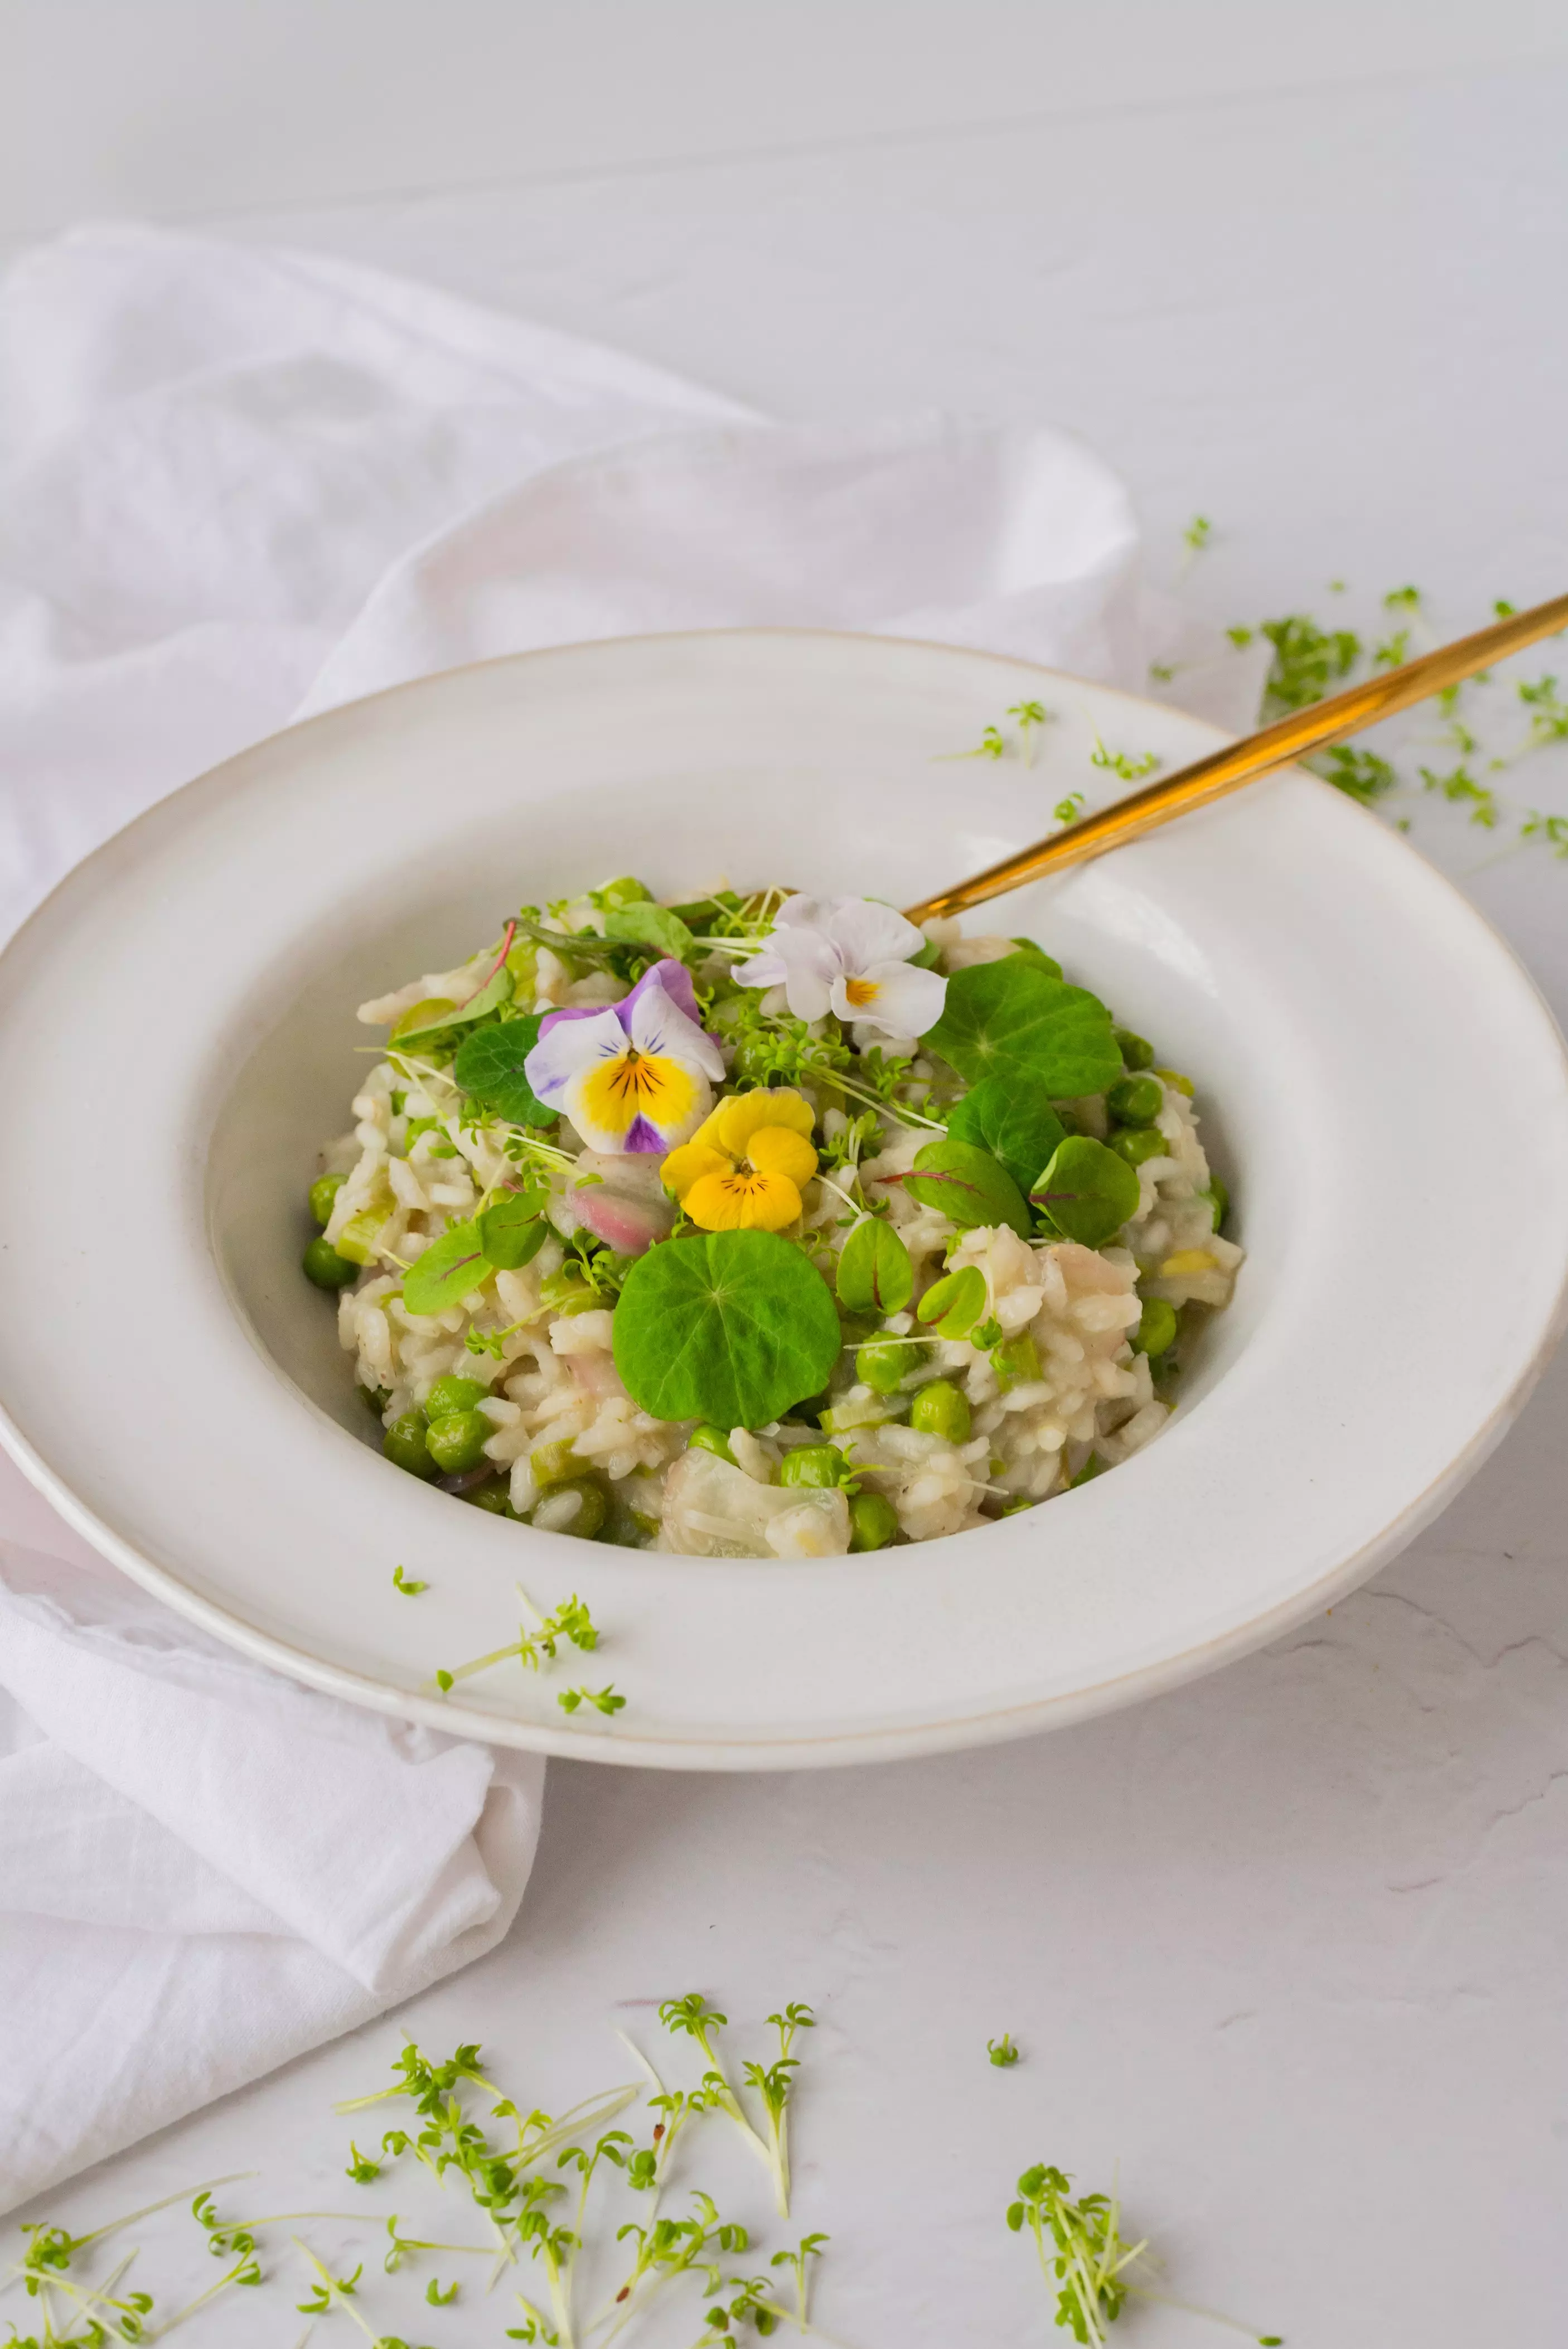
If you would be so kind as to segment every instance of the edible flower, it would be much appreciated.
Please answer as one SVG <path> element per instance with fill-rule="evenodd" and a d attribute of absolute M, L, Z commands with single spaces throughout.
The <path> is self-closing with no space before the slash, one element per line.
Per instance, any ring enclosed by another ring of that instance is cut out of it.
<path fill-rule="evenodd" d="M 810 1022 L 830 1011 L 845 1021 L 864 1021 L 894 1037 L 916 1037 L 936 1024 L 943 1013 L 947 981 L 938 973 L 912 966 L 909 958 L 925 946 L 924 935 L 893 908 L 862 898 L 816 899 L 799 895 L 784 902 L 759 952 L 735 968 L 735 980 L 748 988 L 784 987 L 790 1013 Z"/>
<path fill-rule="evenodd" d="M 665 1187 L 678 1198 L 686 1215 L 704 1230 L 756 1229 L 780 1231 L 801 1214 L 801 1192 L 817 1170 L 818 1155 L 810 1139 L 813 1124 L 812 1108 L 797 1091 L 757 1090 L 722 1102 L 688 1141 L 667 1156 L 662 1173 Z"/>
<path fill-rule="evenodd" d="M 665 1154 L 693 1133 L 712 1107 L 711 1083 L 722 1080 L 726 1069 L 717 1047 L 700 1027 L 691 978 L 680 963 L 667 958 L 654 965 L 623 1000 L 608 1007 L 574 1007 L 548 1014 L 524 1065 L 527 1081 L 539 1100 L 562 1112 L 593 1151 Z"/>

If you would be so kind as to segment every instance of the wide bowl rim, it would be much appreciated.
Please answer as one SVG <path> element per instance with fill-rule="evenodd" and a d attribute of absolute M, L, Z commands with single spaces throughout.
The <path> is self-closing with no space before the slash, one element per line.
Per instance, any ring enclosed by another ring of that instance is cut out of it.
<path fill-rule="evenodd" d="M 1425 1488 L 1325 1575 L 1243 1624 L 1080 1688 L 898 1727 L 839 1728 L 732 1745 L 711 1734 L 642 1733 L 618 1727 L 613 1740 L 395 1688 L 345 1665 L 331 1663 L 254 1626 L 191 1588 L 83 1502 L 0 1401 L 0 1440 L 30 1480 L 98 1552 L 185 1619 L 249 1656 L 318 1690 L 451 1735 L 624 1766 L 728 1770 L 828 1765 L 951 1751 L 1062 1726 L 1171 1689 L 1267 1643 L 1355 1588 L 1427 1525 L 1493 1449 L 1521 1411 L 1568 1322 L 1568 1260 L 1565 1255 L 1553 1293 L 1539 1312 L 1530 1354 L 1486 1420 Z M 962 657 L 1063 687 L 1088 688 L 1099 698 L 1202 725 L 1220 741 L 1224 730 L 1160 701 L 1006 653 L 861 631 L 797 627 L 745 627 L 655 632 L 631 638 L 597 638 L 497 657 L 403 682 L 283 728 L 154 802 L 63 875 L 0 951 L 0 966 L 59 915 L 62 900 L 92 885 L 103 859 L 124 854 L 139 834 L 178 819 L 179 804 L 200 793 L 244 789 L 243 763 L 273 745 L 342 726 L 346 716 L 467 675 L 599 654 L 614 645 L 683 645 L 762 639 L 838 645 L 847 641 Z M 1508 942 L 1451 881 L 1386 827 L 1305 770 L 1287 770 L 1411 856 L 1442 888 L 1460 917 L 1483 932 L 1527 992 L 1556 1042 L 1560 1077 L 1568 1092 L 1568 1048 L 1532 976 Z"/>

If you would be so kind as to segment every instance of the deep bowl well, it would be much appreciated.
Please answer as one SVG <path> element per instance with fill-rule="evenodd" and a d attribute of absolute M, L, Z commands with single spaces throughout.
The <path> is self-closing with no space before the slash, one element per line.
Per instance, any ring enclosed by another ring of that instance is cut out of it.
<path fill-rule="evenodd" d="M 1561 1325 L 1568 1260 L 1568 1085 L 1560 1038 L 1525 976 L 1467 904 L 1399 840 L 1331 789 L 1296 771 L 1056 883 L 1015 895 L 969 925 L 1032 934 L 1197 1081 L 1207 1143 L 1233 1188 L 1247 1262 L 1165 1433 L 1114 1474 L 1005 1523 L 932 1544 L 810 1565 L 661 1557 L 574 1542 L 462 1508 L 380 1460 L 325 1302 L 300 1277 L 304 1190 L 356 1087 L 358 1000 L 465 956 L 511 909 L 633 870 L 667 896 L 760 880 L 909 901 L 1039 834 L 1063 792 L 1086 785 L 1092 737 L 1176 764 L 1220 739 L 1197 719 L 1006 659 L 927 646 L 806 633 L 742 632 L 606 643 L 487 664 L 356 703 L 260 745 L 151 811 L 75 872 L 0 957 L 0 1401 L 6 1444 L 67 1515 L 127 1571 L 227 1640 L 321 1688 L 490 1740 L 670 1767 L 796 1766 L 952 1747 L 1063 1723 L 1164 1688 L 1267 1640 L 1363 1578 L 1434 1514 L 1509 1423 Z M 503 1665 L 440 1697 L 432 1673 L 514 1638 L 516 1580 L 542 1606 L 579 1591 L 604 1634 L 599 1653 L 539 1677 Z M 955 758 L 1023 697 L 1054 711 L 1037 762 Z M 583 1677 L 625 1693 L 618 1717 L 559 1711 L 557 1689 Z M 430 1586 L 416 1602 L 392 1589 L 395 1564 Z M 1470 1173 L 1476 1136 L 1487 1138 L 1484 1195 Z"/>

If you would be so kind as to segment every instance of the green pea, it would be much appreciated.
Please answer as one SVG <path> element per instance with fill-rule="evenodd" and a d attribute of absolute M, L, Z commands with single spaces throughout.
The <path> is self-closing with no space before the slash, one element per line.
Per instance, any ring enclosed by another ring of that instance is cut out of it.
<path fill-rule="evenodd" d="M 899 1530 L 899 1521 L 892 1505 L 882 1494 L 863 1490 L 850 1502 L 851 1548 L 854 1553 L 879 1549 L 892 1542 Z"/>
<path fill-rule="evenodd" d="M 1147 1126 L 1121 1127 L 1110 1136 L 1109 1147 L 1132 1166 L 1136 1167 L 1152 1159 L 1169 1154 L 1171 1146 L 1158 1129 Z"/>
<path fill-rule="evenodd" d="M 905 1378 L 919 1370 L 926 1358 L 924 1348 L 903 1340 L 885 1339 L 862 1345 L 856 1353 L 856 1377 L 880 1393 L 892 1393 Z"/>
<path fill-rule="evenodd" d="M 548 1529 L 587 1539 L 594 1538 L 603 1527 L 608 1513 L 607 1498 L 602 1487 L 590 1477 L 558 1484 L 548 1496 L 552 1504 L 567 1495 L 578 1496 L 579 1506 L 566 1523 L 552 1526 Z M 552 1506 L 551 1516 L 556 1512 Z"/>
<path fill-rule="evenodd" d="M 808 1445 L 787 1453 L 781 1461 L 778 1480 L 780 1485 L 830 1488 L 840 1484 L 844 1465 L 843 1455 L 834 1445 Z"/>
<path fill-rule="evenodd" d="M 536 1448 L 530 1455 L 530 1464 L 534 1482 L 542 1490 L 581 1476 L 586 1465 L 574 1452 L 569 1439 L 559 1439 Z"/>
<path fill-rule="evenodd" d="M 950 1380 L 938 1379 L 918 1389 L 912 1402 L 909 1423 L 913 1429 L 932 1433 L 955 1444 L 966 1442 L 971 1434 L 972 1416 L 969 1402 L 961 1389 Z"/>
<path fill-rule="evenodd" d="M 1114 1040 L 1120 1052 L 1124 1065 L 1129 1071 L 1137 1071 L 1150 1069 L 1153 1061 L 1153 1046 L 1133 1031 L 1118 1026 L 1113 1030 Z"/>
<path fill-rule="evenodd" d="M 459 1495 L 465 1503 L 488 1513 L 516 1519 L 518 1515 L 511 1504 L 508 1478 L 502 1476 Z"/>
<path fill-rule="evenodd" d="M 311 1185 L 308 1195 L 309 1212 L 318 1226 L 325 1227 L 330 1218 L 335 1196 L 347 1178 L 343 1172 L 323 1174 Z"/>
<path fill-rule="evenodd" d="M 737 1465 L 727 1433 L 713 1424 L 705 1423 L 696 1428 L 688 1440 L 688 1449 L 705 1449 L 732 1465 Z"/>
<path fill-rule="evenodd" d="M 431 1458 L 428 1440 L 428 1431 L 422 1415 L 416 1411 L 399 1415 L 387 1430 L 383 1439 L 383 1454 L 396 1465 L 418 1477 L 427 1479 L 438 1474 L 436 1462 Z"/>
<path fill-rule="evenodd" d="M 428 1424 L 427 1440 L 430 1455 L 441 1474 L 460 1474 L 480 1464 L 484 1457 L 484 1445 L 495 1432 L 488 1417 L 475 1409 L 444 1414 Z"/>
<path fill-rule="evenodd" d="M 362 1267 L 341 1255 L 319 1234 L 308 1243 L 301 1261 L 306 1278 L 323 1290 L 336 1290 L 356 1279 Z"/>
<path fill-rule="evenodd" d="M 488 1397 L 490 1391 L 485 1384 L 470 1378 L 454 1374 L 448 1374 L 436 1379 L 424 1403 L 423 1409 L 428 1421 L 432 1423 L 449 1414 L 472 1411 L 476 1405 Z"/>
<path fill-rule="evenodd" d="M 1167 1299 L 1150 1299 L 1143 1302 L 1140 1321 L 1130 1340 L 1133 1350 L 1151 1357 L 1163 1355 L 1175 1340 L 1178 1330 L 1178 1316 L 1175 1309 Z"/>
<path fill-rule="evenodd" d="M 1207 1195 L 1212 1204 L 1212 1229 L 1217 1233 L 1222 1231 L 1229 1213 L 1230 1200 L 1228 1187 L 1219 1176 L 1212 1174 Z"/>
<path fill-rule="evenodd" d="M 1163 1090 L 1159 1081 L 1151 1076 L 1137 1075 L 1120 1079 L 1109 1088 L 1106 1096 L 1107 1107 L 1111 1116 L 1119 1124 L 1136 1127 L 1153 1124 L 1163 1105 Z"/>
<path fill-rule="evenodd" d="M 1037 1350 L 1033 1339 L 1025 1331 L 1006 1340 L 992 1350 L 990 1358 L 1002 1389 L 1006 1392 L 1017 1385 L 1038 1381 L 1042 1374 Z"/>

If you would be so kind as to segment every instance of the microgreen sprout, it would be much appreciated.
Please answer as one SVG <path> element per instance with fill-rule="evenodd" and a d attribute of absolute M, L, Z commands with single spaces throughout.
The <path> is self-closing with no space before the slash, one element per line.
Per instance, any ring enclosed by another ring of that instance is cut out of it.
<path fill-rule="evenodd" d="M 1420 591 L 1413 585 L 1407 585 L 1387 592 L 1382 599 L 1384 608 L 1390 612 L 1407 611 L 1412 613 L 1418 611 L 1422 599 Z"/>
<path fill-rule="evenodd" d="M 545 1661 L 555 1661 L 560 1644 L 567 1641 L 584 1653 L 596 1648 L 600 1636 L 586 1605 L 575 1595 L 557 1606 L 548 1616 L 541 1613 L 518 1584 L 516 1592 L 522 1608 L 534 1619 L 531 1630 L 527 1622 L 520 1622 L 518 1640 L 454 1668 L 438 1670 L 434 1676 L 435 1685 L 445 1694 L 457 1682 L 515 1658 L 525 1670 L 539 1671 Z"/>
<path fill-rule="evenodd" d="M 1075 822 L 1086 804 L 1085 794 L 1076 792 L 1069 794 L 1057 804 L 1053 812 L 1056 821 L 1065 825 Z"/>
<path fill-rule="evenodd" d="M 1349 630 L 1323 631 L 1307 615 L 1297 614 L 1261 624 L 1260 632 L 1274 648 L 1265 690 L 1264 715 L 1268 719 L 1303 709 L 1323 698 L 1332 686 L 1346 676 L 1362 651 L 1361 639 Z"/>
<path fill-rule="evenodd" d="M 795 2251 L 782 2250 L 773 2254 L 770 2263 L 775 2268 L 788 2268 L 794 2276 L 797 2302 L 795 2323 L 803 2333 L 809 2327 L 810 2261 L 821 2256 L 822 2247 L 830 2240 L 826 2233 L 817 2232 L 803 2237 Z"/>
<path fill-rule="evenodd" d="M 431 2278 L 428 2282 L 425 2296 L 428 2303 L 434 2306 L 443 2306 L 451 2304 L 457 2300 L 459 2287 L 456 2280 L 443 2289 L 437 2278 Z"/>
<path fill-rule="evenodd" d="M 999 760 L 1005 755 L 1006 747 L 1005 739 L 998 726 L 992 724 L 984 728 L 979 743 L 971 750 L 957 755 L 964 758 L 985 758 Z"/>
<path fill-rule="evenodd" d="M 394 1587 L 405 1595 L 413 1596 L 418 1595 L 428 1589 L 429 1584 L 423 1580 L 408 1578 L 402 1564 L 395 1567 L 392 1578 Z"/>
<path fill-rule="evenodd" d="M 718 2270 L 705 2255 L 716 2249 L 734 2256 L 750 2248 L 746 2227 L 722 2220 L 713 2199 L 700 2190 L 693 2190 L 696 2215 L 686 2220 L 657 2218 L 648 2224 L 630 2220 L 618 2230 L 616 2240 L 636 2240 L 635 2258 L 604 2316 L 619 2312 L 601 2347 L 606 2349 L 634 2316 L 641 2313 L 656 2292 L 673 2280 L 694 2270 L 707 2272 L 708 2292 L 718 2289 Z M 603 2316 L 589 2329 L 596 2331 L 606 2319 Z"/>
<path fill-rule="evenodd" d="M 779 2033 L 779 2054 L 771 2066 L 748 2060 L 743 2066 L 745 2078 L 762 2101 L 768 2127 L 765 2136 L 753 2126 L 714 2042 L 717 2031 L 727 2025 L 727 2017 L 710 2006 L 699 1992 L 662 2002 L 658 2016 L 671 2033 L 689 2033 L 708 2061 L 702 2085 L 715 2108 L 726 2112 L 772 2174 L 779 2214 L 788 2217 L 789 2205 L 788 2115 L 792 2074 L 800 2061 L 790 2053 L 799 2032 L 815 2027 L 811 2008 L 796 2002 L 767 2018 Z"/>
<path fill-rule="evenodd" d="M 1018 2198 L 1006 2209 L 1006 2223 L 1016 2233 L 1027 2229 L 1034 2240 L 1041 2271 L 1057 2300 L 1056 2323 L 1067 2328 L 1078 2344 L 1103 2349 L 1107 2325 L 1118 2318 L 1128 2292 L 1120 2273 L 1146 2247 L 1143 2242 L 1129 2247 L 1120 2239 L 1119 2205 L 1114 2196 L 1087 2195 L 1076 2202 L 1070 2199 L 1070 2178 L 1055 2167 L 1036 2164 L 1017 2180 Z"/>
<path fill-rule="evenodd" d="M 1090 763 L 1096 767 L 1113 772 L 1120 779 L 1129 781 L 1138 781 L 1156 771 L 1162 762 L 1159 756 L 1151 752 L 1136 757 L 1125 752 L 1113 752 L 1108 750 L 1099 734 L 1095 738 L 1095 747 L 1090 755 Z"/>
<path fill-rule="evenodd" d="M 575 1686 L 561 1692 L 557 1698 L 558 1705 L 569 1714 L 575 1713 L 584 1702 L 609 1718 L 625 1706 L 626 1699 L 615 1691 L 613 1683 L 596 1692 L 583 1686 Z"/>
<path fill-rule="evenodd" d="M 1404 665 L 1408 657 L 1410 631 L 1406 627 L 1394 632 L 1388 638 L 1376 646 L 1372 654 L 1372 664 L 1375 668 L 1394 668 Z"/>
<path fill-rule="evenodd" d="M 1016 720 L 1020 740 L 1024 746 L 1026 760 L 1030 765 L 1034 762 L 1036 745 L 1036 731 L 1049 721 L 1050 713 L 1041 702 L 1031 698 L 1010 707 L 1006 714 Z"/>
<path fill-rule="evenodd" d="M 1182 534 L 1182 542 L 1190 559 L 1205 549 L 1210 543 L 1212 526 L 1209 517 L 1200 514 L 1194 516 Z"/>
<path fill-rule="evenodd" d="M 1487 829 L 1495 829 L 1499 821 L 1499 808 L 1495 794 L 1490 787 L 1478 783 L 1462 762 L 1444 776 L 1423 765 L 1418 770 L 1426 790 L 1439 794 L 1450 803 L 1469 807 L 1470 823 Z"/>
<path fill-rule="evenodd" d="M 1532 809 L 1521 827 L 1521 837 L 1526 839 L 1539 839 L 1559 857 L 1568 858 L 1568 814 L 1545 814 Z"/>
<path fill-rule="evenodd" d="M 1325 780 L 1365 805 L 1370 805 L 1398 789 L 1398 778 L 1391 763 L 1374 751 L 1341 743 L 1304 762 Z"/>
<path fill-rule="evenodd" d="M 1005 2033 L 999 2040 L 988 2040 L 986 2044 L 990 2064 L 1000 2068 L 1011 2067 L 1019 2061 L 1020 2052 L 1008 2033 Z"/>

